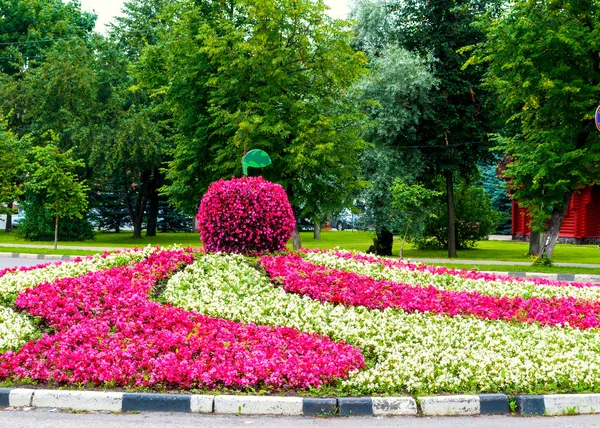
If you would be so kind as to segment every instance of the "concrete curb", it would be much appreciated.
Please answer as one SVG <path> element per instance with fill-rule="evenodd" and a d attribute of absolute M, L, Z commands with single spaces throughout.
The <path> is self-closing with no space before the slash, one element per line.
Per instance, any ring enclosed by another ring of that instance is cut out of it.
<path fill-rule="evenodd" d="M 591 414 L 600 412 L 600 394 L 518 395 L 511 398 L 504 394 L 491 394 L 420 397 L 416 399 L 411 397 L 361 397 L 315 398 L 267 396 L 201 395 L 104 392 L 96 391 L 52 390 L 17 388 L 0 388 L 0 408 L 51 408 L 82 411 L 135 412 L 170 412 L 261 415 L 326 416 L 418 416 L 462 416 L 508 414 L 512 409 L 515 414 L 525 416 Z"/>
<path fill-rule="evenodd" d="M 219 414 L 252 414 L 275 415 L 303 415 L 303 399 L 299 397 L 249 396 L 241 396 L 226 395 L 214 397 L 214 413 Z"/>

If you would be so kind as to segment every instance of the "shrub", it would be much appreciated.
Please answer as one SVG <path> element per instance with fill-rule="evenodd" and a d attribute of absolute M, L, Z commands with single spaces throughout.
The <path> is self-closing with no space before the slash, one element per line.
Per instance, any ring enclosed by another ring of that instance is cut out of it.
<path fill-rule="evenodd" d="M 292 234 L 295 224 L 293 212 L 284 189 L 279 185 L 267 181 L 260 177 L 245 177 L 237 179 L 220 180 L 211 184 L 201 202 L 197 218 L 201 239 L 206 250 L 210 252 L 224 252 L 248 254 L 282 251 Z"/>
<path fill-rule="evenodd" d="M 25 217 L 15 230 L 16 235 L 30 241 L 54 241 L 55 216 L 44 207 L 44 200 L 43 196 L 37 195 L 30 195 L 23 204 L 25 212 Z M 73 218 L 69 219 L 65 219 L 59 222 L 58 235 L 60 241 L 82 241 L 95 239 L 92 225 L 87 218 Z"/>
<path fill-rule="evenodd" d="M 540 256 L 531 256 L 532 266 L 537 267 L 552 267 L 553 265 L 552 261 L 548 256 L 548 255 L 544 253 Z"/>
<path fill-rule="evenodd" d="M 467 184 L 463 182 L 458 185 L 454 194 L 456 222 L 456 231 L 457 249 L 463 249 L 474 248 L 477 242 L 495 231 L 500 219 L 500 215 L 491 205 L 489 194 L 483 188 L 473 185 Z M 447 248 L 447 207 L 444 200 L 440 200 L 434 207 L 430 216 L 425 220 L 425 229 L 421 238 L 415 241 L 420 248 Z"/>

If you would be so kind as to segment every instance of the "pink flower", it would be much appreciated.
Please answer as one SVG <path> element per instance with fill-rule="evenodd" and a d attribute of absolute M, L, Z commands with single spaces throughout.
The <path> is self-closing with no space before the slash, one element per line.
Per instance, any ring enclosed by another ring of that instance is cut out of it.
<path fill-rule="evenodd" d="M 228 252 L 248 254 L 283 251 L 295 227 L 295 221 L 291 206 L 284 190 L 280 185 L 269 182 L 260 177 L 245 177 L 238 179 L 220 180 L 212 184 L 202 199 L 197 217 L 201 239 L 206 250 L 210 252 Z"/>

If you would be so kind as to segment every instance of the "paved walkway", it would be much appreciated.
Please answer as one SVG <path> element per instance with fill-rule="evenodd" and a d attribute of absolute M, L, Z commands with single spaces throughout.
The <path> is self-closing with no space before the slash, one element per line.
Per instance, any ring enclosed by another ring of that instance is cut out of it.
<path fill-rule="evenodd" d="M 125 249 L 125 247 L 121 247 L 117 246 L 113 247 L 86 246 L 74 246 L 62 245 L 58 244 L 58 250 L 80 250 L 113 251 L 121 249 Z M 0 243 L 0 251 L 2 247 L 27 248 L 54 249 L 54 246 L 52 245 L 28 244 Z"/>
<path fill-rule="evenodd" d="M 426 263 L 449 263 L 469 265 L 479 264 L 494 265 L 503 266 L 501 265 L 512 266 L 518 265 L 521 266 L 531 266 L 530 262 L 501 261 L 487 260 L 476 260 L 433 258 L 417 258 L 411 260 Z M 121 249 L 128 249 L 125 247 L 119 247 L 77 246 L 59 245 L 57 249 L 72 250 L 80 250 L 113 251 Z M 4 247 L 27 248 L 34 248 L 53 249 L 53 245 L 25 244 L 16 244 L 0 243 L 0 253 L 3 246 Z M 600 268 L 600 264 L 564 263 L 554 263 L 555 266 L 564 267 Z M 509 240 L 511 236 L 495 235 L 492 237 L 504 240 Z M 600 261 L 600 250 L 598 255 Z"/>

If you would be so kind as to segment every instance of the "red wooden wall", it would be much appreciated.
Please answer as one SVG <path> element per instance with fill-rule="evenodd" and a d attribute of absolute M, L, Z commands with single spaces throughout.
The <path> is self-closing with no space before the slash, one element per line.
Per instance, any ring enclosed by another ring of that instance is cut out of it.
<path fill-rule="evenodd" d="M 585 239 L 596 238 L 600 238 L 600 186 L 595 185 L 585 188 L 579 192 L 574 194 L 568 209 L 560 231 L 559 237 L 564 238 Z M 527 210 L 520 207 L 514 200 L 512 203 L 512 231 L 513 235 L 529 236 L 530 232 L 529 224 L 530 218 L 527 214 Z"/>

